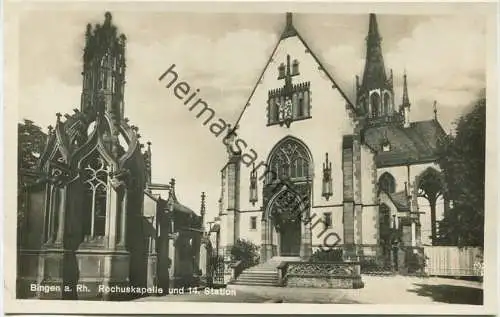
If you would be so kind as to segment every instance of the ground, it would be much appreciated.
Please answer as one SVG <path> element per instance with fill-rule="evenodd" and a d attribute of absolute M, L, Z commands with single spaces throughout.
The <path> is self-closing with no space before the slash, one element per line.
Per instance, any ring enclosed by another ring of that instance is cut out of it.
<path fill-rule="evenodd" d="M 395 276 L 387 277 L 364 276 L 365 288 L 355 290 L 299 288 L 290 288 L 259 286 L 229 285 L 228 290 L 229 295 L 221 295 L 217 294 L 207 295 L 202 291 L 197 294 L 176 295 L 160 297 L 148 297 L 139 299 L 139 301 L 170 301 L 217 302 L 274 303 L 278 302 L 287 303 L 312 303 L 365 304 L 457 304 L 482 305 L 483 295 L 482 284 L 478 282 L 466 281 L 453 279 L 432 277 L 428 278 Z"/>

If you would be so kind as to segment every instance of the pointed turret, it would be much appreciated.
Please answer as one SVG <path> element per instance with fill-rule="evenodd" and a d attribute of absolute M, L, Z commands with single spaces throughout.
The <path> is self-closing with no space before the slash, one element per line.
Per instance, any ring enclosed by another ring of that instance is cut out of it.
<path fill-rule="evenodd" d="M 369 25 L 368 34 L 366 38 L 366 57 L 363 75 L 361 79 L 361 83 L 359 83 L 359 77 L 356 77 L 356 93 L 357 107 L 369 118 L 369 123 L 374 125 L 389 124 L 403 121 L 402 115 L 394 110 L 394 99 L 392 69 L 388 78 L 385 68 L 381 45 L 382 38 L 381 38 L 377 21 L 375 14 L 369 14 Z"/>
<path fill-rule="evenodd" d="M 406 71 L 405 70 L 403 77 L 403 94 L 402 98 L 401 111 L 403 112 L 404 118 L 404 127 L 409 127 L 410 125 L 410 110 L 411 104 L 409 100 Z"/>
<path fill-rule="evenodd" d="M 126 38 L 123 34 L 118 35 L 117 29 L 112 22 L 112 16 L 109 12 L 105 12 L 105 19 L 103 24 L 98 24 L 93 27 L 88 23 L 85 34 L 85 45 L 83 57 L 83 86 L 81 98 L 81 111 L 87 112 L 104 111 L 112 116 L 113 120 L 120 121 L 123 117 L 123 104 L 125 77 L 125 52 Z"/>
<path fill-rule="evenodd" d="M 408 91 L 407 80 L 407 75 L 405 70 L 403 77 L 403 91 L 402 102 L 401 107 L 406 107 L 410 108 L 411 104 L 410 104 Z"/>

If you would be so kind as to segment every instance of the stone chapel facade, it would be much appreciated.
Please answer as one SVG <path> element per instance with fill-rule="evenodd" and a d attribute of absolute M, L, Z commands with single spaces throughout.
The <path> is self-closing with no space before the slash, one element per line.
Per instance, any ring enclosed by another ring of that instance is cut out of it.
<path fill-rule="evenodd" d="M 413 248 L 421 246 L 421 218 L 420 199 L 425 188 L 423 180 L 431 177 L 442 185 L 436 158 L 437 142 L 445 133 L 436 117 L 427 121 L 411 122 L 409 117 L 411 107 L 405 73 L 403 99 L 399 101 L 394 99 L 392 70 L 388 75 L 385 68 L 376 16 L 370 13 L 365 70 L 360 80 L 356 77 L 356 101 L 350 101 L 293 25 L 292 15 L 287 13 L 286 26 L 234 129 L 227 138 L 228 161 L 221 171 L 221 194 L 217 226 L 220 231 L 219 249 L 223 252 L 240 238 L 249 240 L 260 246 L 261 263 L 275 256 L 290 256 L 308 260 L 316 249 L 332 247 L 342 248 L 345 260 L 357 260 L 364 258 L 388 258 L 393 244 Z M 395 241 L 387 235 L 391 227 L 400 233 L 400 238 Z"/>
<path fill-rule="evenodd" d="M 152 161 L 151 145 L 148 141 L 145 150 L 136 126 L 130 124 L 124 110 L 125 58 L 126 37 L 118 34 L 110 13 L 106 13 L 104 24 L 87 25 L 83 58 L 81 106 L 71 115 L 58 113 L 55 127 L 50 127 L 46 145 L 35 171 L 21 171 L 20 177 L 25 180 L 24 192 L 27 208 L 24 222 L 19 226 L 17 289 L 17 298 L 37 297 L 44 298 L 126 298 L 140 295 L 126 287 L 148 288 L 147 295 L 165 295 L 169 287 L 192 285 L 198 273 L 199 250 L 204 230 L 203 226 L 205 209 L 204 194 L 199 215 L 178 201 L 175 191 L 175 179 L 168 184 L 151 183 Z M 119 291 L 109 292 L 101 291 L 101 287 L 121 287 Z M 31 285 L 50 287 L 50 292 L 35 288 Z"/>

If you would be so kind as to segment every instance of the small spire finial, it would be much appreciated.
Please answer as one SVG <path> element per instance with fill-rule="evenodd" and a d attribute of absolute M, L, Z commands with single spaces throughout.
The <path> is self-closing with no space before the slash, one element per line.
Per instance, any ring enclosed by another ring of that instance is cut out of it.
<path fill-rule="evenodd" d="M 112 17 L 111 13 L 109 11 L 105 13 L 105 23 L 109 24 L 110 22 L 111 24 Z"/>
<path fill-rule="evenodd" d="M 291 12 L 287 12 L 286 15 L 286 23 L 287 27 L 289 27 L 293 25 L 293 16 Z"/>
<path fill-rule="evenodd" d="M 206 197 L 205 192 L 202 192 L 201 197 L 201 205 L 200 212 L 202 216 L 205 214 L 206 207 L 205 205 L 205 201 Z"/>
<path fill-rule="evenodd" d="M 434 116 L 434 120 L 438 121 L 437 120 L 437 102 L 438 101 L 434 100 L 433 107 Z"/>
<path fill-rule="evenodd" d="M 50 125 L 47 127 L 48 129 L 49 134 L 51 134 L 53 129 L 53 127 L 54 126 Z"/>
<path fill-rule="evenodd" d="M 62 115 L 60 112 L 58 112 L 56 113 L 57 121 L 58 122 L 60 122 L 60 119 Z"/>
<path fill-rule="evenodd" d="M 407 75 L 406 70 L 405 68 L 403 75 L 403 90 L 402 103 L 402 107 L 408 107 L 408 109 L 411 105 L 409 99 L 408 89 L 407 80 Z"/>
<path fill-rule="evenodd" d="M 297 33 L 293 25 L 293 17 L 291 12 L 287 12 L 286 15 L 286 25 L 283 33 L 281 37 L 283 39 L 289 37 L 291 37 L 297 35 Z"/>
<path fill-rule="evenodd" d="M 171 178 L 170 183 L 171 188 L 174 189 L 175 187 L 175 179 L 173 178 Z"/>

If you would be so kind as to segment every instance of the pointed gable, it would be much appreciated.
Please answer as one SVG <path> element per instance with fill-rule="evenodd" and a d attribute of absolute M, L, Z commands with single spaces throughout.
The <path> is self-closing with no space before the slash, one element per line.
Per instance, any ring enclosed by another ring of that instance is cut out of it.
<path fill-rule="evenodd" d="M 320 60 L 297 30 L 293 24 L 293 17 L 292 13 L 286 13 L 286 25 L 277 42 L 265 66 L 251 92 L 234 126 L 237 126 L 250 105 L 257 90 L 266 78 L 267 74 L 274 76 L 278 79 L 285 79 L 286 76 L 281 76 L 281 68 L 286 73 L 289 62 L 290 64 L 292 76 L 295 68 L 300 75 L 303 70 L 311 70 L 302 66 L 304 60 L 308 60 L 308 62 L 314 64 L 314 71 L 330 82 L 330 88 L 338 91 L 344 100 L 345 106 L 350 112 L 354 114 L 356 110 L 353 104 L 334 79 L 330 72 L 325 68 Z M 302 85 L 307 85 L 307 81 L 308 76 L 303 76 L 306 80 L 295 82 L 292 77 L 291 89 L 301 89 Z M 269 93 L 271 94 L 275 93 L 279 94 L 281 88 L 285 88 L 287 83 L 283 82 L 281 86 L 277 82 L 276 89 Z M 268 111 L 268 116 L 272 115 L 271 111 Z M 289 57 L 290 61 L 286 61 Z"/>

